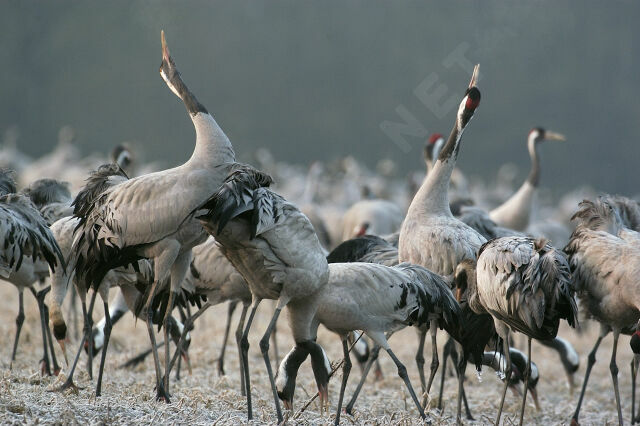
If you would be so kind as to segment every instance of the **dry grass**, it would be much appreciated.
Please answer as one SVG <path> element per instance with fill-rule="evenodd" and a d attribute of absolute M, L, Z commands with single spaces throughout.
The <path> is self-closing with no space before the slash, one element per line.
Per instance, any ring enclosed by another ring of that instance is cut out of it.
<path fill-rule="evenodd" d="M 95 399 L 95 382 L 88 379 L 82 357 L 76 383 L 85 388 L 78 393 L 61 394 L 46 392 L 63 378 L 39 377 L 37 364 L 41 356 L 41 344 L 36 305 L 31 296 L 25 292 L 26 319 L 16 361 L 12 371 L 8 370 L 17 309 L 17 292 L 13 286 L 6 284 L 0 288 L 2 313 L 0 320 L 1 345 L 0 360 L 0 423 L 36 423 L 147 424 L 158 423 L 231 424 L 246 423 L 245 399 L 240 395 L 237 352 L 233 342 L 228 347 L 225 377 L 218 377 L 216 366 L 226 314 L 226 306 L 213 307 L 197 322 L 190 351 L 193 368 L 193 376 L 184 374 L 182 380 L 172 384 L 173 404 L 155 403 L 153 390 L 154 376 L 151 357 L 134 370 L 116 369 L 119 364 L 149 346 L 145 325 L 128 314 L 114 329 L 105 371 L 102 397 Z M 417 412 L 395 372 L 395 367 L 387 355 L 380 354 L 385 379 L 374 383 L 370 378 L 356 406 L 354 416 L 343 415 L 343 424 L 420 424 Z M 534 343 L 533 359 L 538 365 L 541 377 L 538 389 L 542 410 L 538 413 L 530 403 L 525 414 L 525 424 L 568 424 L 579 395 L 569 395 L 565 374 L 556 355 L 548 349 Z M 609 369 L 611 341 L 610 335 L 602 344 L 583 407 L 581 419 L 583 425 L 615 423 L 617 419 Z M 274 423 L 275 415 L 264 364 L 257 345 L 260 334 L 266 327 L 271 304 L 265 303 L 258 313 L 250 348 L 254 404 L 254 423 Z M 470 366 L 468 370 L 467 393 L 477 425 L 493 423 L 502 385 L 494 373 L 485 370 L 480 384 Z M 413 330 L 405 330 L 391 338 L 392 348 L 409 369 L 414 387 L 419 385 L 414 359 L 417 338 Z M 627 337 L 620 339 L 618 362 L 624 420 L 629 421 L 631 400 L 629 366 L 631 355 Z M 560 333 L 574 344 L 581 356 L 581 367 L 576 376 L 576 383 L 581 384 L 587 355 L 596 337 L 597 327 L 593 326 L 581 336 L 565 328 Z M 433 424 L 450 424 L 455 422 L 456 387 L 454 379 L 449 377 L 444 396 L 445 409 L 442 417 L 432 412 Z M 308 362 L 301 369 L 294 403 L 297 409 L 314 393 L 315 386 Z M 289 422 L 304 424 L 329 424 L 335 413 L 320 415 L 318 406 L 312 404 L 309 410 Z M 334 362 L 341 359 L 341 347 L 335 335 L 322 331 L 318 339 Z M 505 405 L 505 424 L 516 423 L 520 400 L 509 392 Z M 279 343 L 281 355 L 291 347 L 292 342 L 284 318 L 280 323 Z M 339 389 L 339 375 L 331 381 L 330 396 L 334 411 Z M 359 369 L 354 364 L 346 398 L 350 396 L 359 377 Z M 102 315 L 101 308 L 97 308 L 96 320 Z M 76 349 L 74 339 L 69 348 Z"/>

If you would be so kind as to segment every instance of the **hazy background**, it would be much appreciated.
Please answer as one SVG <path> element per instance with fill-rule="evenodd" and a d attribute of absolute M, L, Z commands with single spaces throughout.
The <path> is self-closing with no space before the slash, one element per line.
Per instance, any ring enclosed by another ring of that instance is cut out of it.
<path fill-rule="evenodd" d="M 463 49 L 468 60 L 481 63 L 482 104 L 466 134 L 459 164 L 467 172 L 492 178 L 500 165 L 510 160 L 528 168 L 525 138 L 531 126 L 542 126 L 567 134 L 568 143 L 542 146 L 542 185 L 561 191 L 586 183 L 604 191 L 637 194 L 640 119 L 640 6 L 638 2 L 533 1 L 505 7 L 504 1 L 399 2 L 382 1 L 188 1 L 32 2 L 0 1 L 0 133 L 15 125 L 19 130 L 19 148 L 34 157 L 54 149 L 59 127 L 70 124 L 77 132 L 77 142 L 83 152 L 108 151 L 118 142 L 131 141 L 146 151 L 146 160 L 163 160 L 169 166 L 189 157 L 194 142 L 192 125 L 180 101 L 166 87 L 157 73 L 161 58 L 160 29 L 164 29 L 173 56 L 187 84 L 220 123 L 242 158 L 261 147 L 267 147 L 280 159 L 303 163 L 350 154 L 372 166 L 384 156 L 398 161 L 404 169 L 422 168 L 421 152 L 426 132 L 449 132 L 456 109 L 436 110 L 425 105 L 414 93 L 431 76 L 437 80 L 427 93 L 444 83 L 441 104 L 455 94 L 456 107 L 470 77 L 466 69 L 446 61 L 456 49 Z M 385 122 L 404 123 L 399 111 L 417 119 L 404 139 L 410 147 L 394 142 L 380 127 Z"/>

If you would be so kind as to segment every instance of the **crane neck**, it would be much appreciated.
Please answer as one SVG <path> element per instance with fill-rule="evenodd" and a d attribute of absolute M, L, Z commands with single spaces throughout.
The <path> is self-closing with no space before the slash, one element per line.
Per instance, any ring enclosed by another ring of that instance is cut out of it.
<path fill-rule="evenodd" d="M 538 144 L 535 133 L 532 133 L 528 139 L 528 149 L 531 160 L 531 169 L 529 174 L 527 180 L 534 188 L 538 186 L 540 177 L 540 165 L 538 155 Z"/>
<path fill-rule="evenodd" d="M 217 166 L 221 164 L 235 162 L 235 154 L 231 142 L 212 116 L 207 112 L 199 112 L 194 115 L 190 115 L 196 131 L 196 144 L 192 155 L 188 163 L 195 166 L 201 166 L 206 167 Z"/>
<path fill-rule="evenodd" d="M 427 175 L 418 191 L 414 197 L 410 206 L 408 214 L 417 213 L 438 214 L 452 216 L 449 206 L 449 197 L 448 193 L 450 178 L 455 167 L 464 128 L 460 125 L 460 121 L 456 119 L 456 122 L 445 145 L 440 152 L 435 163 L 429 170 Z"/>

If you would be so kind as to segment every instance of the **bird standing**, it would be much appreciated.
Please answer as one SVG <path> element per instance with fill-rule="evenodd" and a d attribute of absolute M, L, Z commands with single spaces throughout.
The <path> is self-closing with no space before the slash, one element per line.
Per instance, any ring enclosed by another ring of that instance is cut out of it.
<path fill-rule="evenodd" d="M 79 279 L 97 287 L 110 269 L 132 263 L 142 258 L 154 259 L 154 280 L 147 299 L 147 326 L 153 350 L 156 373 L 157 398 L 169 402 L 167 374 L 163 387 L 152 324 L 152 310 L 148 308 L 159 284 L 171 276 L 171 289 L 165 315 L 165 324 L 174 302 L 174 295 L 179 290 L 191 262 L 191 248 L 206 239 L 206 234 L 197 220 L 193 219 L 195 209 L 207 200 L 227 175 L 228 167 L 235 162 L 235 155 L 230 141 L 206 109 L 187 88 L 170 54 L 162 31 L 162 60 L 159 73 L 171 91 L 183 101 L 196 130 L 196 141 L 193 153 L 187 162 L 174 168 L 144 175 L 127 180 L 104 175 L 85 188 L 85 196 L 76 198 L 74 214 L 80 218 L 73 245 L 73 264 Z M 165 346 L 165 365 L 167 370 L 169 361 L 168 346 Z M 165 326 L 165 340 L 169 337 Z"/>
<path fill-rule="evenodd" d="M 534 196 L 540 180 L 540 162 L 538 156 L 538 144 L 545 140 L 565 141 L 564 135 L 540 128 L 535 128 L 530 131 L 527 141 L 527 145 L 531 161 L 531 169 L 526 181 L 522 185 L 519 190 L 501 205 L 490 211 L 489 216 L 498 225 L 518 231 L 525 231 L 529 223 L 533 202 Z"/>
<path fill-rule="evenodd" d="M 440 151 L 432 170 L 428 174 L 412 201 L 400 231 L 398 250 L 399 260 L 423 266 L 436 273 L 446 277 L 452 277 L 456 267 L 463 259 L 475 259 L 477 251 L 486 240 L 476 231 L 453 216 L 449 206 L 449 184 L 459 153 L 462 136 L 480 102 L 481 94 L 476 86 L 479 66 L 475 66 L 468 88 L 458 108 L 454 126 L 446 143 Z M 432 346 L 433 350 L 430 379 L 423 389 L 427 394 L 439 364 L 437 352 L 435 331 L 432 335 Z M 458 413 L 458 423 L 460 418 L 463 373 L 459 378 Z M 419 353 L 421 354 L 425 338 L 421 335 Z M 463 355 L 458 367 L 465 368 L 466 362 Z M 423 367 L 420 367 L 421 382 L 425 384 Z"/>
<path fill-rule="evenodd" d="M 565 248 L 568 257 L 574 283 L 581 306 L 587 315 L 600 323 L 601 327 L 600 334 L 589 356 L 584 379 L 578 404 L 572 418 L 572 424 L 577 424 L 581 406 L 591 370 L 594 364 L 597 350 L 602 340 L 609 332 L 613 330 L 613 345 L 610 368 L 614 388 L 619 424 L 623 423 L 618 386 L 616 358 L 618 340 L 620 333 L 638 333 L 638 323 L 640 319 L 640 307 L 637 303 L 638 274 L 640 274 L 640 238 L 637 232 L 625 228 L 617 208 L 608 199 L 600 199 L 596 201 L 583 200 L 579 205 L 579 209 L 571 218 L 577 222 L 577 226 Z"/>
<path fill-rule="evenodd" d="M 574 290 L 571 285 L 569 266 L 564 255 L 541 239 L 535 240 L 525 237 L 503 237 L 486 242 L 479 251 L 477 264 L 470 260 L 466 260 L 458 265 L 455 276 L 456 296 L 459 301 L 466 299 L 471 309 L 478 314 L 490 314 L 494 320 L 496 331 L 503 341 L 503 353 L 507 360 L 507 377 L 495 425 L 499 424 L 507 388 L 511 374 L 510 345 L 510 330 L 518 331 L 528 336 L 528 366 L 524 373 L 525 379 L 525 387 L 520 416 L 520 425 L 523 421 L 528 383 L 530 376 L 531 338 L 546 340 L 556 337 L 560 321 L 564 319 L 574 328 L 577 324 L 577 308 L 574 298 Z"/>

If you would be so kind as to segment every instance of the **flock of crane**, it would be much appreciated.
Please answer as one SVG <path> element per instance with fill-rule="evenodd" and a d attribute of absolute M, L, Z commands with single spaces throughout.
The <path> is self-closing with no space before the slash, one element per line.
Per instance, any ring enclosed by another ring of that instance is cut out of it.
<path fill-rule="evenodd" d="M 60 391 L 74 387 L 73 374 L 84 347 L 90 377 L 93 356 L 102 349 L 95 396 L 100 397 L 106 355 L 113 325 L 128 309 L 146 322 L 154 361 L 156 399 L 171 402 L 170 373 L 175 363 L 188 362 L 189 332 L 200 315 L 210 306 L 230 301 L 229 319 L 239 301 L 243 307 L 236 333 L 240 361 L 241 391 L 246 397 L 248 420 L 253 418 L 248 334 L 262 299 L 276 300 L 275 309 L 259 344 L 268 375 L 278 424 L 284 420 L 281 406 L 292 409 L 298 369 L 309 356 L 322 407 L 328 406 L 328 383 L 334 371 L 316 336 L 320 324 L 340 337 L 343 350 L 342 379 L 334 423 L 339 424 L 353 350 L 363 366 L 363 376 L 345 412 L 351 413 L 358 394 L 381 349 L 387 352 L 423 420 L 438 367 L 442 369 L 439 401 L 441 405 L 447 360 L 453 359 L 458 377 L 457 422 L 461 424 L 463 401 L 468 419 L 471 415 L 463 387 L 467 362 L 501 371 L 505 383 L 495 423 L 499 425 L 507 389 L 522 383 L 521 425 L 529 392 L 538 406 L 536 388 L 539 377 L 532 355 L 532 339 L 556 350 L 572 384 L 579 357 L 570 344 L 556 335 L 562 320 L 572 327 L 578 327 L 578 315 L 599 322 L 602 329 L 587 362 L 586 374 L 572 421 L 576 425 L 597 348 L 611 330 L 614 338 L 610 365 L 619 423 L 623 420 L 617 378 L 616 353 L 620 333 L 630 335 L 635 379 L 640 352 L 639 308 L 636 278 L 640 272 L 640 205 L 629 197 L 604 195 L 573 204 L 575 229 L 550 224 L 535 226 L 530 216 L 540 177 L 538 147 L 544 140 L 564 140 L 563 135 L 535 127 L 526 140 L 533 167 L 524 184 L 504 203 L 489 211 L 480 207 L 470 183 L 456 167 L 463 135 L 481 101 L 476 66 L 448 137 L 433 135 L 425 145 L 426 177 L 415 182 L 407 211 L 399 199 L 381 200 L 370 196 L 344 211 L 330 206 L 329 200 L 338 194 L 352 201 L 358 166 L 346 167 L 343 185 L 317 163 L 312 166 L 302 194 L 286 186 L 301 180 L 263 151 L 256 161 L 282 181 L 280 193 L 296 193 L 300 208 L 271 189 L 272 175 L 237 161 L 228 137 L 183 81 L 162 35 L 161 76 L 171 91 L 182 100 L 195 127 L 196 141 L 192 156 L 180 167 L 132 176 L 133 153 L 122 145 L 113 152 L 112 162 L 80 173 L 86 181 L 73 198 L 68 183 L 16 170 L 25 187 L 18 193 L 13 172 L 0 172 L 0 275 L 19 289 L 19 311 L 12 357 L 14 361 L 24 316 L 23 289 L 29 289 L 38 300 L 43 340 L 42 373 L 59 373 L 53 339 L 58 341 L 70 369 Z M 409 325 L 417 328 L 417 364 L 422 392 L 416 393 L 405 368 L 387 341 L 393 333 Z M 71 363 L 66 355 L 67 327 L 62 305 L 69 288 L 78 294 L 84 320 L 83 339 Z M 295 345 L 273 370 L 268 349 L 282 309 L 286 308 Z M 366 177 L 368 194 L 386 186 L 388 193 L 403 193 L 385 182 L 383 166 L 377 175 Z M 105 318 L 94 326 L 91 315 L 98 293 L 103 303 Z M 164 366 L 158 353 L 154 325 L 161 325 L 164 335 Z M 449 335 L 440 363 L 435 336 L 442 328 Z M 514 348 L 512 331 L 527 337 L 526 354 Z M 432 360 L 425 376 L 424 344 L 431 335 Z M 115 299 L 108 298 L 111 287 L 119 288 Z M 218 368 L 223 373 L 224 345 Z M 12 152 L 15 168 L 20 168 L 17 154 Z M 175 342 L 175 353 L 170 353 L 170 341 Z M 225 344 L 231 327 L 226 323 Z"/>

